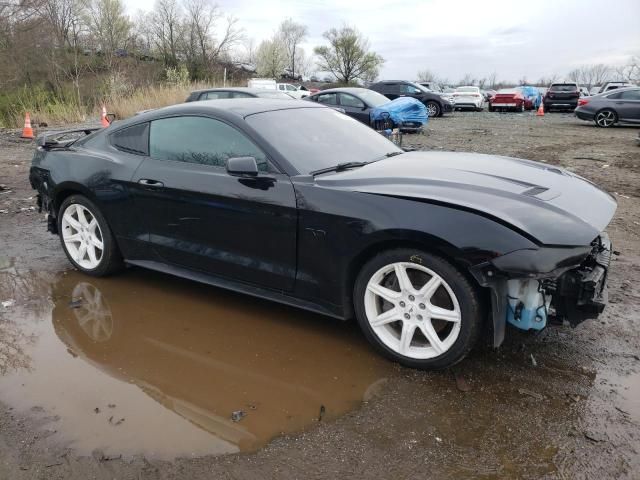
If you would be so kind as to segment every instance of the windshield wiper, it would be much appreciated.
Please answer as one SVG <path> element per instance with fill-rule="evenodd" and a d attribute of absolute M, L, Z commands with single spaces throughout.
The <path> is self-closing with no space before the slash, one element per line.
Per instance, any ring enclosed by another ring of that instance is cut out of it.
<path fill-rule="evenodd" d="M 405 153 L 404 151 L 397 151 L 395 152 L 390 152 L 384 155 L 388 158 Z"/>
<path fill-rule="evenodd" d="M 330 172 L 338 172 L 346 170 L 352 168 L 356 168 L 361 167 L 365 165 L 370 162 L 345 162 L 329 167 L 328 167 L 310 172 L 310 175 L 314 176 L 317 175 Z"/>

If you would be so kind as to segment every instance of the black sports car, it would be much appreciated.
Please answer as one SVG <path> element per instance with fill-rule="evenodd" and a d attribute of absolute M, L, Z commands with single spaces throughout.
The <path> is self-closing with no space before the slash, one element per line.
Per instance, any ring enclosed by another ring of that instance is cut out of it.
<path fill-rule="evenodd" d="M 465 357 L 485 329 L 491 329 L 494 346 L 502 342 L 507 322 L 524 329 L 541 329 L 550 321 L 578 322 L 598 315 L 606 304 L 610 243 L 603 231 L 616 211 L 616 200 L 593 184 L 565 170 L 525 160 L 467 153 L 405 152 L 368 127 L 343 114 L 311 102 L 252 99 L 237 99 L 188 103 L 151 111 L 93 132 L 78 140 L 65 140 L 58 135 L 40 137 L 29 177 L 41 208 L 48 213 L 48 230 L 60 236 L 64 251 L 75 268 L 95 277 L 112 273 L 128 263 L 259 296 L 344 319 L 356 317 L 367 339 L 383 353 L 407 366 L 425 368 L 444 368 Z"/>

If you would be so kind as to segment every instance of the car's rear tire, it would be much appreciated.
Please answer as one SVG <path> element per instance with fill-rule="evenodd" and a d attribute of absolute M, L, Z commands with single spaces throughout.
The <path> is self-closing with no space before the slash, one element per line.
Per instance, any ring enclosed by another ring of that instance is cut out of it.
<path fill-rule="evenodd" d="M 483 317 L 481 304 L 477 291 L 463 274 L 443 258 L 415 249 L 402 248 L 382 252 L 365 264 L 359 273 L 354 288 L 354 304 L 357 320 L 365 336 L 372 345 L 385 356 L 408 367 L 423 369 L 439 369 L 451 366 L 463 359 L 471 350 L 479 338 Z"/>
<path fill-rule="evenodd" d="M 488 111 L 490 112 L 494 112 L 495 110 L 495 108 L 493 106 L 489 105 L 488 107 Z"/>
<path fill-rule="evenodd" d="M 433 101 L 428 101 L 426 104 L 427 112 L 428 110 L 428 115 L 430 118 L 437 117 L 441 116 L 441 109 L 437 102 Z"/>
<path fill-rule="evenodd" d="M 122 268 L 124 264 L 120 252 L 106 220 L 96 205 L 83 195 L 75 194 L 66 198 L 62 203 L 58 212 L 58 231 L 63 248 L 68 259 L 76 268 L 84 273 L 97 277 L 109 275 Z"/>
<path fill-rule="evenodd" d="M 608 128 L 613 126 L 618 120 L 616 112 L 610 109 L 604 109 L 597 112 L 594 118 L 594 121 L 598 127 L 604 128 Z"/>

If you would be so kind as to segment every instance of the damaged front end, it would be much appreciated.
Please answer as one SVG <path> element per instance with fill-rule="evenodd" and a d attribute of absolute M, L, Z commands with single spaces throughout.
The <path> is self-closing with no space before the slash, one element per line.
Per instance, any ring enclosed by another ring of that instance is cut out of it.
<path fill-rule="evenodd" d="M 566 322 L 574 326 L 588 319 L 597 318 L 604 308 L 608 300 L 607 279 L 612 252 L 611 243 L 607 234 L 602 232 L 588 247 L 566 248 L 542 248 L 534 250 L 518 250 L 473 267 L 471 272 L 481 285 L 490 288 L 494 331 L 493 346 L 499 346 L 503 340 L 507 323 L 524 330 L 542 330 L 548 323 L 561 324 Z"/>

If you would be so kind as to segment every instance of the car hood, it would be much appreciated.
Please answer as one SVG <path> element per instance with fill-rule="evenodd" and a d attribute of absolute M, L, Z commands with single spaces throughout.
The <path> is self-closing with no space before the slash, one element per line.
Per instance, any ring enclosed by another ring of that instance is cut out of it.
<path fill-rule="evenodd" d="M 544 245 L 575 246 L 588 245 L 608 225 L 618 205 L 613 197 L 587 180 L 566 170 L 542 163 L 500 156 L 453 152 L 409 152 L 355 169 L 316 177 L 318 186 L 405 198 L 450 205 L 474 211 L 508 225 Z"/>

